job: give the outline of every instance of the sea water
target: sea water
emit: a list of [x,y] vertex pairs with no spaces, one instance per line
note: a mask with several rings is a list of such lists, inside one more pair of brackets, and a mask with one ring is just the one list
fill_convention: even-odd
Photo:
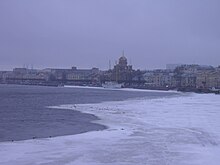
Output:
[[147,90],[147,96],[139,97],[133,97],[118,101],[116,100],[98,103],[78,104],[64,104],[56,106],[47,106],[47,108],[56,111],[57,109],[65,111],[67,110],[75,112],[79,111],[83,113],[88,113],[96,116],[101,120],[96,120],[91,123],[105,125],[108,129],[91,131],[85,133],[51,138],[37,139],[27,140],[15,142],[4,142],[0,143],[0,156],[1,154],[0,164],[10,165],[13,164],[23,165],[25,164],[58,165],[62,164],[69,165],[146,165],[218,165],[220,161],[219,152],[220,154],[220,113],[219,109],[220,105],[220,96],[211,94],[173,93],[171,96],[169,91],[166,96],[160,92],[149,92],[153,95],[160,94],[160,97],[150,97]]
[[155,98],[175,95],[171,93],[168,94],[164,93],[140,92],[132,91],[134,92],[115,90],[103,90],[100,88],[78,88],[48,87],[30,86],[8,85],[0,85],[0,141],[12,141],[36,138],[59,136],[75,134],[95,130],[101,130],[107,128],[103,125],[92,123],[90,122],[94,120],[99,120],[96,116],[88,114],[83,114],[78,111],[62,110],[58,109],[54,110],[47,107],[50,106],[58,106],[64,104],[72,104],[99,103],[105,101],[115,101],[124,100],[130,98],[142,97]]

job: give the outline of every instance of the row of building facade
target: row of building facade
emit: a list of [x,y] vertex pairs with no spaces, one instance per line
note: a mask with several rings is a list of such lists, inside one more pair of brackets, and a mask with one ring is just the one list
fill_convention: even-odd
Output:
[[97,68],[87,69],[79,69],[75,67],[68,69],[62,69],[50,68],[39,70],[30,69],[24,68],[16,68],[11,71],[0,71],[0,83],[9,83],[32,84],[52,84],[57,85],[61,84],[74,85],[83,85],[100,86],[103,82],[108,81],[116,81],[120,83],[124,83],[125,87],[145,88],[150,89],[177,89],[189,91],[195,90],[199,90],[220,89],[220,67],[205,66],[197,65],[168,65],[167,69],[150,70],[148,71],[134,70],[130,64],[128,66],[127,59],[124,55],[119,58],[118,62],[113,68],[106,71],[102,71]]
[[143,76],[145,82],[146,80],[145,85],[149,87],[162,88],[170,88],[174,89],[176,88],[184,90],[191,90],[220,89],[220,67],[215,68],[215,67],[210,66],[192,65],[181,65],[179,66],[178,66],[174,69],[169,69],[159,70],[147,71]]

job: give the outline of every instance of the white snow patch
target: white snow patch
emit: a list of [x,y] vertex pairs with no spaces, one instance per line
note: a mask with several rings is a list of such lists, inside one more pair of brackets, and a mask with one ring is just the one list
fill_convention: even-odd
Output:
[[124,91],[135,92],[152,92],[167,93],[181,93],[181,92],[174,90],[167,90],[169,91],[163,90],[153,90],[143,89],[127,88],[108,88],[100,87],[84,86],[76,86],[66,85],[63,87],[68,88],[73,88],[92,89],[108,90]]
[[101,131],[88,132],[83,134],[66,136],[47,139],[38,139],[15,142],[6,142],[0,143],[0,156],[1,154],[0,164],[7,165],[65,165],[102,165],[106,164],[111,165],[200,165],[219,165],[220,159],[219,155],[220,151],[220,96],[207,94],[202,95],[192,94],[189,96],[144,100],[132,100],[117,102],[108,102],[97,104],[71,105],[63,105],[55,108],[71,109],[96,115],[102,120],[94,121],[103,124],[109,127],[107,130]]

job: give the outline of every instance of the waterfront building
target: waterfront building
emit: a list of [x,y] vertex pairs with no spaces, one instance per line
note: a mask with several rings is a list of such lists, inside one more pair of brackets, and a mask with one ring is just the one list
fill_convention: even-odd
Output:
[[197,75],[196,84],[196,88],[205,89],[217,88],[220,89],[220,71],[216,70],[217,71],[207,71],[199,72]]
[[100,71],[98,68],[86,69],[77,69],[76,67],[72,67],[72,68],[71,72],[68,72],[66,76],[66,79],[69,80],[92,80],[94,79],[98,81],[98,79]]
[[185,73],[181,75],[181,87],[188,88],[196,88],[196,74],[194,73]]
[[100,72],[98,68],[86,69],[77,69],[77,67],[73,67],[70,69],[60,69],[48,68],[43,70],[43,72],[47,72],[52,74],[53,75],[55,80],[63,81],[67,81],[67,80],[71,81],[78,80],[91,80],[93,76],[99,74],[99,72]]
[[145,86],[151,88],[151,87],[154,88],[172,88],[173,86],[173,73],[169,70],[154,70],[152,71],[148,71],[144,74]]
[[215,68],[211,66],[201,65],[197,65],[193,64],[191,65],[182,65],[178,67],[174,70],[174,75],[175,83],[177,88],[196,88],[197,85],[196,84],[198,73],[203,72],[207,72],[214,71],[215,69]]

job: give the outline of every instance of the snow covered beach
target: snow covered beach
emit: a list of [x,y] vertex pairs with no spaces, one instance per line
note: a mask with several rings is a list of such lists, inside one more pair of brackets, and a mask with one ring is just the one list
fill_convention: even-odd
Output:
[[219,155],[220,151],[220,96],[208,94],[182,94],[181,96],[173,97],[167,97],[156,99],[145,99],[129,100],[117,102],[107,102],[95,104],[63,105],[50,108],[70,109],[88,113],[98,116],[102,120],[94,121],[108,126],[108,130],[89,132],[81,134],[51,138],[28,140],[16,142],[4,142],[0,143],[0,156],[1,154],[0,164],[7,165],[27,165],[31,164],[42,165],[102,165],[106,164],[111,165],[196,165],[218,165],[220,161]]

